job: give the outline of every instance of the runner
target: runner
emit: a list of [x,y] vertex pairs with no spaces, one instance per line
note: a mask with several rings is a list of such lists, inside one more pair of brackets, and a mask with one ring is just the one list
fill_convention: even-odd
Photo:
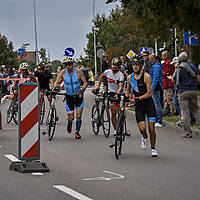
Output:
[[[19,70],[17,75],[16,78],[21,78],[22,80],[22,81],[15,80],[14,84],[13,85],[14,94],[8,95],[6,95],[2,98],[1,103],[5,102],[7,98],[11,100],[16,98],[18,93],[18,85],[22,83],[29,82],[33,82],[37,83],[37,81],[34,75],[28,70],[28,65],[29,67],[28,63],[24,62],[20,64]],[[24,78],[28,78],[31,80],[24,80],[22,79]]]
[[[79,68],[74,68],[74,65],[73,65],[75,61],[70,57],[64,60],[63,64],[64,64],[66,68],[62,70],[61,71],[58,75],[58,76],[54,84],[54,90],[59,90],[59,82],[64,79],[64,83],[66,91],[66,109],[68,117],[68,122],[67,129],[68,133],[72,133],[72,125],[74,118],[74,110],[76,106],[76,125],[75,138],[77,139],[81,139],[80,130],[82,122],[82,114],[84,103],[84,92],[87,86],[87,82],[82,70],[78,69]],[[81,89],[80,80],[82,80],[83,84]]]
[[120,100],[118,98],[118,94],[122,92],[123,90],[124,75],[123,74],[120,70],[121,63],[120,59],[116,58],[113,58],[112,61],[112,68],[105,71],[100,75],[98,83],[94,90],[97,91],[100,89],[100,85],[104,78],[106,77],[108,85],[108,92],[111,98],[115,98],[117,101],[110,100],[110,106],[111,114],[111,118],[114,130],[113,134],[116,135],[117,125],[118,120],[117,119],[117,112],[119,115],[120,110],[120,106],[119,104]]
[[155,150],[156,136],[155,129],[156,115],[156,111],[153,99],[152,98],[153,92],[152,87],[152,83],[150,75],[142,70],[142,69],[144,62],[141,56],[136,56],[133,61],[133,70],[134,72],[130,75],[128,77],[127,81],[127,85],[126,96],[130,98],[130,92],[132,87],[135,97],[135,105],[136,121],[137,121],[140,132],[142,134],[141,143],[141,147],[146,150],[148,141],[148,136],[146,132],[146,128],[145,117],[147,116],[149,132],[150,134],[151,147],[151,151],[152,157],[157,157],[158,153],[156,148]]

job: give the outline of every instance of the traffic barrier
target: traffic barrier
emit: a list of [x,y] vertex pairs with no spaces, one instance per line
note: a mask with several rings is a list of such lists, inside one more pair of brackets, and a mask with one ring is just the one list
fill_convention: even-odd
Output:
[[18,156],[19,160],[24,160],[19,162],[13,162],[10,167],[10,171],[11,170],[17,171],[22,173],[39,172],[49,172],[49,170],[46,163],[42,163],[39,161],[40,157],[40,123],[39,100],[39,84],[33,83],[24,83],[19,85],[18,92],[18,99],[19,105],[18,103],[19,113],[19,125],[18,129],[19,135],[19,146],[18,151],[19,149]]

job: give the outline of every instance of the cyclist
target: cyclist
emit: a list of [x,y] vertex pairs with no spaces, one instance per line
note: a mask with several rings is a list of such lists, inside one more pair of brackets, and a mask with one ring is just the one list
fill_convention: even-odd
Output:
[[[46,69],[45,70],[45,65],[42,63],[40,63],[37,67],[37,72],[36,70],[34,74],[36,78],[36,79],[40,86],[40,90],[45,90],[49,91],[50,89],[50,85],[53,90],[53,77],[50,71]],[[51,103],[50,96],[50,94],[47,94],[47,96],[49,103]]]
[[137,121],[140,132],[142,135],[141,142],[141,146],[144,150],[145,149],[147,148],[148,138],[146,131],[145,116],[147,116],[148,122],[149,134],[150,132],[151,149],[152,157],[157,157],[158,153],[157,154],[157,149],[155,148],[156,138],[155,128],[156,116],[156,111],[153,99],[152,98],[153,92],[152,87],[152,83],[150,75],[142,70],[142,69],[144,62],[143,58],[140,56],[136,56],[133,60],[133,72],[132,74],[128,76],[127,83],[126,96],[129,97],[130,95],[131,88],[132,88],[135,96],[135,105],[136,121]]
[[[79,68],[74,68],[74,62],[75,62],[73,58],[69,57],[64,60],[63,64],[65,65],[65,69],[61,70],[54,84],[54,90],[58,89],[59,82],[64,79],[64,83],[66,91],[66,109],[68,117],[68,122],[67,129],[68,133],[72,133],[72,125],[74,118],[74,110],[76,106],[76,125],[75,138],[77,139],[81,139],[80,130],[82,122],[82,114],[84,103],[84,97],[83,95],[85,90],[87,86],[87,82],[82,70],[78,69]],[[84,82],[83,83],[82,88],[81,87],[80,81]]]
[[[120,101],[118,97],[118,94],[122,92],[123,90],[124,75],[123,74],[120,70],[121,62],[119,58],[113,58],[112,60],[112,64],[111,69],[106,70],[100,75],[98,83],[94,90],[97,91],[100,89],[100,85],[104,78],[106,77],[108,85],[108,92],[110,97],[111,97],[110,101],[111,119],[113,126],[114,130],[113,132],[114,136],[116,135],[117,125],[118,120],[117,119],[117,112],[119,115],[120,109],[120,104],[119,106]],[[114,102],[114,98],[116,99]]]
[[[14,83],[13,86],[14,93],[10,95],[6,95],[2,98],[1,103],[5,102],[6,99],[11,99],[11,100],[16,98],[18,93],[18,85],[26,82],[30,82],[29,81],[37,83],[37,81],[34,75],[28,70],[28,65],[29,67],[28,63],[24,62],[22,64],[21,62],[16,78],[18,78],[22,79],[22,80],[18,81],[17,79]],[[24,80],[23,81],[23,77],[25,79],[30,79],[28,80]]]

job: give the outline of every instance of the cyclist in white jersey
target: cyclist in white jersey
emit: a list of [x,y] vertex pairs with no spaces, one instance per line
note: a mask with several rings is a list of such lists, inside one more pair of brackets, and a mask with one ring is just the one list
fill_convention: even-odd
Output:
[[19,70],[17,75],[16,78],[20,78],[23,79],[28,78],[31,80],[24,80],[20,81],[16,80],[15,81],[13,85],[13,87],[14,93],[10,95],[6,95],[2,98],[1,103],[5,102],[6,99],[11,99],[11,100],[16,98],[18,93],[18,84],[19,84],[29,81],[37,83],[37,81],[35,77],[28,69],[28,63],[23,62],[23,63],[20,64]]
[[[99,80],[97,86],[93,89],[96,90],[96,91],[100,89],[100,85],[103,80],[104,77],[106,77],[108,85],[108,91],[110,98],[111,96],[110,104],[111,116],[111,120],[113,125],[114,131],[114,135],[116,134],[118,118],[117,120],[117,114],[119,114],[120,110],[119,100],[118,95],[119,93],[123,92],[124,75],[123,74],[120,70],[121,62],[119,58],[113,58],[112,61],[112,68],[105,71],[100,75]],[[115,98],[116,100],[114,101],[111,99]]]

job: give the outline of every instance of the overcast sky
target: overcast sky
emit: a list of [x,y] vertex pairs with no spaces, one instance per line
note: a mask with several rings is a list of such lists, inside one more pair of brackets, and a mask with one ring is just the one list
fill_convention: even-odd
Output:
[[[83,48],[85,48],[87,43],[86,34],[91,31],[93,14],[93,0],[36,0],[37,34],[38,32],[38,50],[42,47],[49,48],[51,56],[51,60],[58,59],[62,60],[63,58],[65,48],[72,47],[75,51],[75,59],[81,55],[85,56]],[[8,40],[13,42],[14,46],[14,50],[20,48],[23,43],[30,43],[26,50],[34,50],[35,48],[34,30],[33,9],[33,0],[1,0],[0,7],[0,33],[8,38]],[[95,13],[102,14],[104,13],[108,16],[112,8],[113,8],[120,3],[112,3],[107,5],[104,0],[95,0]]]

